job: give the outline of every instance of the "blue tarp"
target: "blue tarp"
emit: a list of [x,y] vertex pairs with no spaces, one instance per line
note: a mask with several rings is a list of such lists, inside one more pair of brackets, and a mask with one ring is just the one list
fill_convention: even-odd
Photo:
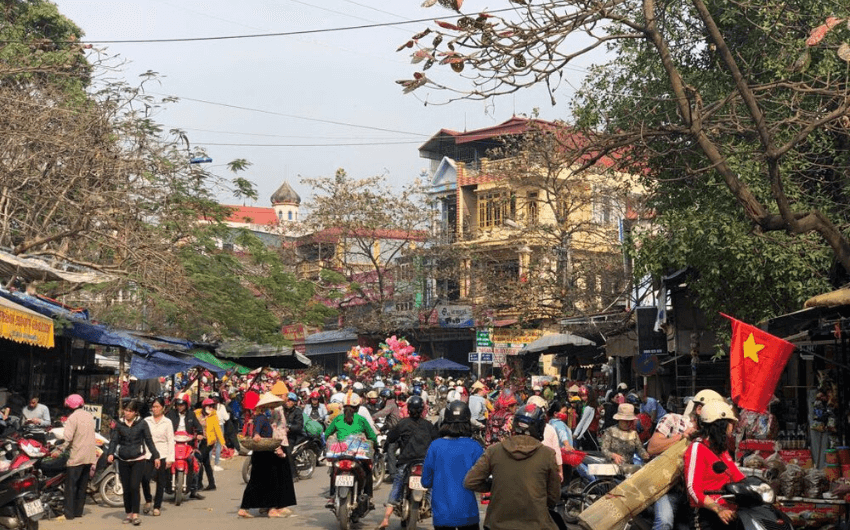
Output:
[[224,374],[226,370],[195,358],[183,359],[161,352],[154,352],[149,355],[133,355],[130,366],[129,374],[139,379],[146,379],[170,376],[174,374],[188,371],[188,370],[199,366],[208,370],[220,376]]
[[418,368],[419,370],[428,371],[447,370],[470,371],[469,367],[444,358],[438,358],[420,364]]
[[[130,374],[140,379],[170,375],[198,366],[220,375],[226,372],[219,367],[190,357],[185,360],[163,353],[162,350],[179,351],[190,349],[193,345],[189,340],[167,337],[149,337],[136,335],[129,331],[119,330],[100,324],[89,322],[87,311],[75,312],[45,300],[24,293],[12,292],[0,289],[0,296],[13,301],[48,317],[61,319],[55,326],[56,334],[60,333],[65,336],[78,338],[90,343],[107,346],[122,347],[136,354],[132,357]],[[148,373],[159,374],[144,377]]]

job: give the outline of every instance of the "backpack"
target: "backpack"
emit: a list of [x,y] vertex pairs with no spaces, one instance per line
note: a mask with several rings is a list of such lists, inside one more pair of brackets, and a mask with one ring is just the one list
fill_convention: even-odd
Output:
[[308,414],[304,413],[303,415],[304,421],[304,432],[312,436],[320,436],[324,430],[322,424],[318,421],[311,418]]

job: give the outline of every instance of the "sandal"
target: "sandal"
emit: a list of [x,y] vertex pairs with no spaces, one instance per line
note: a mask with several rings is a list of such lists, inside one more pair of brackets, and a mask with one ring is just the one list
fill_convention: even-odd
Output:
[[152,507],[152,503],[148,502],[146,502],[143,506],[142,512],[146,515],[150,513]]
[[154,510],[153,508],[152,515],[155,516],[160,516],[161,514],[161,510],[157,508],[155,508]]
[[141,518],[137,516],[132,520],[132,524],[135,526],[139,526],[141,523]]
[[255,517],[246,510],[241,509],[237,512],[237,516],[240,518],[252,518]]
[[132,522],[133,520],[132,516],[129,515],[122,520],[122,524],[128,524]]

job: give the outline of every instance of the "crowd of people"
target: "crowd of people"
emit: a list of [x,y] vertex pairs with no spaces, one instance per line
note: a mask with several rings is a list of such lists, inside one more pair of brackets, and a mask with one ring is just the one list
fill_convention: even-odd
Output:
[[[692,440],[684,456],[684,479],[654,505],[655,529],[672,530],[678,515],[695,513],[700,529],[726,528],[734,517],[734,510],[713,492],[725,482],[742,478],[728,452],[728,437],[737,418],[733,409],[716,391],[704,390],[688,401],[683,413],[668,412],[657,400],[630,390],[625,384],[609,389],[576,381],[546,381],[532,385],[494,379],[406,378],[351,379],[345,376],[303,376],[262,373],[249,380],[235,378],[204,389],[206,395],[181,392],[172,397],[158,396],[146,401],[126,400],[105,454],[109,462],[116,460],[124,497],[125,523],[140,525],[140,514],[161,515],[164,494],[171,488],[170,467],[174,460],[175,433],[187,433],[194,442],[199,471],[188,468],[189,498],[202,499],[201,489],[215,490],[216,456],[239,447],[234,431],[267,448],[252,452],[252,470],[237,513],[241,518],[289,516],[297,503],[292,449],[303,436],[344,437],[358,432],[374,443],[381,428],[387,435],[391,489],[377,527],[386,529],[400,500],[406,468],[413,462],[423,462],[422,484],[431,489],[431,506],[435,528],[479,529],[477,491],[487,506],[484,525],[492,530],[525,525],[536,528],[556,528],[548,510],[561,499],[561,488],[571,483],[575,467],[569,456],[579,450],[598,451],[628,473],[683,439]],[[89,471],[95,463],[94,423],[78,395],[70,395],[64,403],[71,412],[64,423],[69,456],[64,517],[81,517]],[[25,422],[51,422],[35,398],[29,402],[23,415]],[[364,491],[372,497],[371,472]],[[715,472],[717,460],[725,464],[723,472]],[[333,476],[328,503],[332,507]]]

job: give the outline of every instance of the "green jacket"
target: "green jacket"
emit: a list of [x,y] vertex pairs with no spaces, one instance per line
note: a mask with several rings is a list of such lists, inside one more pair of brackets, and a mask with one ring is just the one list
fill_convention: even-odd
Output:
[[352,424],[345,423],[344,418],[344,414],[340,414],[329,424],[324,433],[326,439],[336,432],[338,440],[341,440],[352,434],[365,434],[368,439],[377,444],[377,438],[376,434],[365,418],[357,414],[354,414]]

